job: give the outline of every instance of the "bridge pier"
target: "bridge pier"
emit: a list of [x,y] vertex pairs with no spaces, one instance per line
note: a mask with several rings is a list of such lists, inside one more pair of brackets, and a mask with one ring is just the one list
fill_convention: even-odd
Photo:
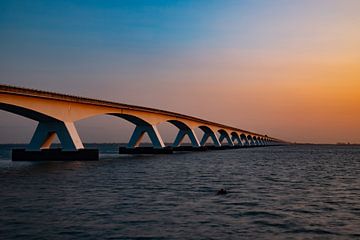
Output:
[[253,139],[249,134],[247,137],[248,146],[252,146],[251,147],[255,146],[255,143]]
[[236,146],[240,147],[244,146],[242,144],[242,142],[238,134],[234,133],[232,133],[232,137],[231,137],[234,144],[235,146],[235,141],[237,142]]
[[15,161],[95,161],[99,160],[99,153],[98,149],[81,149],[74,151],[62,151],[62,149],[57,148],[55,149],[44,149],[37,151],[31,151],[24,149],[12,149],[12,160]]
[[249,145],[249,143],[247,139],[245,134],[241,134],[240,137],[242,144],[243,147],[248,147]]
[[75,127],[74,123],[70,122],[54,121],[47,121],[45,122],[39,122],[34,134],[27,149],[27,150],[32,151],[37,151],[41,149],[49,149],[56,135],[57,135],[61,143],[62,147],[64,151],[75,151],[79,149],[83,149],[84,147],[79,136]]
[[258,138],[254,136],[253,139],[254,145],[256,146],[260,146],[260,143]]
[[[168,111],[113,102],[55,93],[0,84],[0,110],[4,110],[39,122],[31,141],[26,149],[13,151],[13,160],[89,160],[98,159],[98,150],[85,149],[77,132],[74,123],[80,120],[99,115],[113,115],[127,120],[136,126],[128,144],[118,151],[122,153],[169,153],[173,151],[203,151],[213,149],[217,150],[233,148],[266,145],[279,145],[287,143],[281,140],[255,133],[194,117]],[[171,147],[166,147],[156,127],[161,122],[169,122],[178,127],[179,131]],[[149,135],[153,147],[138,147],[145,133]],[[50,147],[56,136],[60,139],[62,148],[56,149]],[[199,144],[194,128],[200,128],[204,133]],[[186,135],[190,138],[191,146],[180,146]],[[212,138],[213,146],[205,146],[208,138]],[[221,146],[224,140],[228,142]],[[238,144],[234,145],[235,140]]]
[[229,146],[234,146],[234,143],[227,132],[224,130],[220,130],[219,132],[220,134],[219,141],[221,145],[224,139],[225,141],[225,138]]
[[[14,149],[12,152],[12,161],[19,161],[57,160],[61,161],[65,160],[98,160],[98,149],[85,149],[78,134],[73,122],[64,122],[55,120],[53,121],[40,121],[30,142],[29,146],[25,149]],[[50,148],[56,135],[58,137],[62,147],[61,149],[50,149]]]
[[204,133],[203,137],[200,143],[201,146],[205,146],[208,139],[211,138],[216,148],[217,147],[221,147],[221,142],[220,144],[219,140],[216,135],[210,128],[206,127],[200,127],[204,132]]
[[175,139],[173,144],[172,145],[173,148],[180,146],[180,145],[184,139],[185,136],[187,135],[189,138],[191,142],[192,147],[197,148],[201,147],[200,143],[195,134],[194,130],[189,128],[190,129],[180,129]]
[[[141,124],[137,124],[133,133],[126,147],[119,147],[119,154],[168,154],[173,152],[172,148],[168,147],[166,147],[160,135],[156,126],[148,124],[142,123]],[[145,133],[147,133],[151,141],[153,146],[151,147],[140,147],[140,144],[143,137],[144,137]]]
[[136,125],[136,127],[131,137],[127,146],[127,148],[131,149],[135,148],[139,146],[143,137],[145,133],[147,133],[153,145],[153,148],[157,149],[161,149],[165,148],[165,146],[156,126],[152,125],[148,124],[150,125]]

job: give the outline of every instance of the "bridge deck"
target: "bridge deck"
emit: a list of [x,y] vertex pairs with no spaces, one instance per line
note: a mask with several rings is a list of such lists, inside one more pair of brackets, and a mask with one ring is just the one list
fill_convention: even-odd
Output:
[[[211,125],[216,127],[229,129],[233,131],[237,131],[242,132],[246,134],[253,134],[259,136],[266,137],[270,138],[270,137],[250,131],[245,130],[214,122],[195,117],[173,112],[169,111],[146,107],[139,106],[120,103],[109,101],[95,99],[64,94],[47,91],[19,87],[1,84],[0,87],[0,93],[8,93],[41,98],[73,102],[89,104],[99,106],[124,109],[141,111],[153,113],[163,114],[169,116],[198,122],[205,125]],[[277,140],[275,138],[270,139]]]
[[[119,153],[130,154],[166,154],[178,151],[197,151],[230,149],[272,145],[286,142],[268,136],[237,128],[174,112],[151,108],[120,103],[39,90],[12,86],[0,84],[0,109],[7,111],[38,121],[38,125],[28,147],[22,150],[13,150],[13,160],[61,160],[98,159],[98,150],[85,149],[74,123],[79,120],[94,116],[106,114],[113,115],[128,120],[136,126],[127,146],[119,148]],[[171,123],[179,129],[177,135],[170,147],[165,145],[157,128],[158,124],[165,121]],[[146,133],[152,142],[152,147],[140,147],[140,142]],[[56,135],[60,141],[62,149],[51,149],[51,145]],[[196,127],[204,131],[200,142],[197,137],[195,131]],[[190,139],[191,147],[182,145],[183,141],[186,136]],[[214,146],[208,146],[208,139],[212,142]]]

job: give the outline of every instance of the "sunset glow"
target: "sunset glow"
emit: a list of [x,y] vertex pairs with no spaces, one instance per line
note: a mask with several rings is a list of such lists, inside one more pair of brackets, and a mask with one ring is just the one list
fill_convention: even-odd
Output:
[[[266,134],[294,142],[329,143],[345,142],[360,143],[360,0],[335,0],[300,1],[144,1],[101,1],[77,1],[70,3],[59,1],[28,2],[24,1],[1,1],[0,6],[0,83],[48,90],[158,108],[195,116]],[[3,142],[27,142],[34,127],[28,120],[2,111],[0,129]],[[107,135],[119,141],[127,140],[129,136],[121,136],[122,130],[115,132],[110,129],[103,129]],[[103,136],[85,135],[84,139],[89,142],[104,141]],[[25,130],[20,126],[26,126],[29,136],[17,133]],[[102,125],[101,121],[94,122],[90,121],[84,125],[92,123],[94,127]],[[18,130],[9,131],[15,121]]]

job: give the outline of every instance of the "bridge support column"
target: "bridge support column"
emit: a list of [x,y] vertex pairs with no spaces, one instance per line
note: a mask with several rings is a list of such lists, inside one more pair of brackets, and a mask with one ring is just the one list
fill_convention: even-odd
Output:
[[51,121],[46,122],[39,122],[34,134],[28,147],[27,150],[34,151],[38,151],[42,149],[49,149],[56,135],[57,135],[61,143],[62,147],[64,151],[72,151],[77,150],[85,148],[84,147],[78,134],[76,130],[75,126],[73,122]]
[[255,143],[253,139],[249,134],[247,138],[248,146],[255,146]]
[[178,133],[172,146],[173,147],[178,147],[182,142],[185,136],[188,135],[189,138],[191,142],[192,146],[197,148],[200,147],[200,144],[198,139],[197,138],[193,129],[187,128],[189,129],[180,129]]
[[213,131],[209,129],[204,129],[204,134],[202,139],[200,143],[201,146],[205,146],[206,142],[207,141],[210,136],[213,142],[216,147],[221,147],[221,143],[219,141],[217,137]]
[[155,125],[137,125],[133,133],[127,146],[127,148],[135,148],[139,146],[142,139],[145,133],[147,133],[153,145],[153,148],[160,149],[165,148],[165,145]]
[[[34,134],[29,145],[26,149],[12,149],[12,161],[69,161],[73,160],[80,161],[84,160],[87,161],[99,160],[99,154],[97,149],[85,149],[77,132],[73,122],[64,122],[55,120],[53,121],[43,121],[39,122]],[[56,135],[57,135],[61,143],[62,149],[50,149],[51,145]]]
[[232,134],[232,140],[235,146],[235,141],[236,141],[238,146],[242,146],[242,143],[239,136],[236,134]]
[[247,139],[245,135],[243,134],[241,134],[240,137],[242,143],[242,147],[243,145],[244,147],[249,146],[249,144]]
[[234,146],[234,143],[227,132],[225,131],[221,131],[220,134],[219,141],[222,145],[222,142],[225,138],[227,142],[230,146]]

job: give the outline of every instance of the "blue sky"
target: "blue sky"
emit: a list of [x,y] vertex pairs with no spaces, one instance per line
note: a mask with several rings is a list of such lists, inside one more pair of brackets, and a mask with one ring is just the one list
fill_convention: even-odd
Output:
[[[92,1],[12,1],[2,0],[0,4],[0,78],[2,83],[54,91],[153,107],[184,113],[295,141],[325,142],[348,141],[359,141],[360,129],[357,125],[360,116],[355,114],[360,95],[353,91],[359,85],[360,41],[360,2],[353,0],[249,1]],[[35,124],[2,111],[0,127],[7,138],[1,141],[28,141]],[[102,126],[104,118],[82,123],[89,128]],[[14,125],[23,127],[26,137],[7,131]],[[89,138],[84,130],[85,140],[94,141],[105,141],[105,137],[94,134]],[[113,141],[119,140],[109,127],[105,130]],[[340,125],[346,133],[330,131]],[[328,102],[335,102],[335,106],[329,106]],[[339,118],[339,111],[346,118]],[[126,141],[127,137],[121,137],[120,141]],[[329,121],[324,127],[323,121]]]

